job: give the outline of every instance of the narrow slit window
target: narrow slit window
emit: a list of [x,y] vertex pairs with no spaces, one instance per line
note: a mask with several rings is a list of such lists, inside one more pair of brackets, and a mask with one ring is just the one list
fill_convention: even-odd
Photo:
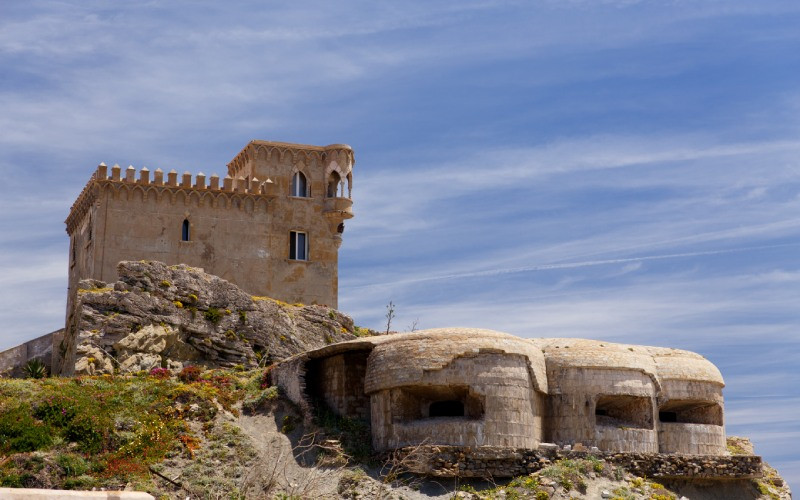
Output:
[[465,407],[463,402],[458,400],[450,400],[446,401],[438,401],[430,403],[429,412],[429,416],[433,418],[438,417],[463,417],[465,414]]
[[300,260],[304,261],[308,260],[308,242],[306,233],[291,231],[290,234],[290,241],[289,258],[292,260]]
[[302,172],[296,172],[292,179],[292,196],[297,197],[308,197],[308,191],[307,180],[305,176]]
[[184,219],[184,220],[182,224],[182,228],[181,237],[182,241],[190,241],[190,224],[188,220],[189,219]]

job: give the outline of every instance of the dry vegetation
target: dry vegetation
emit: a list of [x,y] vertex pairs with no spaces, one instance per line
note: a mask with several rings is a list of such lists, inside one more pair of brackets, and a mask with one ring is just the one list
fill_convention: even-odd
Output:
[[[499,483],[448,481],[438,483],[408,474],[415,453],[376,458],[369,447],[370,429],[363,422],[339,417],[322,408],[310,419],[303,416],[269,384],[269,369],[246,371],[242,369],[216,370],[188,367],[176,375],[162,368],[134,375],[63,378],[0,379],[0,486],[69,489],[132,489],[148,491],[158,498],[234,499],[255,498],[397,498],[546,499],[593,498],[667,500],[678,499],[685,491],[632,475],[597,458],[556,461],[536,473]],[[765,479],[748,483],[748,498],[783,499],[783,483],[774,469],[766,468]],[[753,453],[734,437],[730,443],[733,453]],[[689,498],[723,498],[714,495]]]

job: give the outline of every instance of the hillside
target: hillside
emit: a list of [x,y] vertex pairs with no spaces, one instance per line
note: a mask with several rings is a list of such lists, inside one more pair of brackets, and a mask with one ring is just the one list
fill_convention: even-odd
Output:
[[[189,366],[174,374],[160,368],[134,374],[0,381],[0,486],[79,489],[101,488],[146,490],[158,498],[452,498],[599,498],[664,500],[683,496],[693,499],[791,499],[788,489],[774,470],[766,466],[764,479],[732,482],[667,484],[636,477],[597,458],[556,461],[534,474],[498,484],[452,480],[429,480],[403,473],[412,457],[373,456],[369,449],[366,425],[324,412],[311,416],[302,415],[269,384],[268,369],[205,369]],[[746,440],[731,438],[728,444],[734,453],[753,453]]]
[[[336,351],[355,344],[363,351],[366,345],[399,343],[410,347],[387,369],[374,365],[386,379],[407,377],[413,368],[408,356],[431,360],[429,371],[447,364],[448,348],[459,336],[437,334],[438,344],[429,344],[424,332],[328,345],[376,333],[355,326],[350,317],[326,306],[283,303],[266,297],[253,297],[229,282],[195,268],[140,261],[119,263],[117,283],[82,280],[76,295],[75,308],[64,337],[54,352],[58,377],[36,378],[45,374],[29,365],[30,379],[0,378],[0,487],[60,489],[130,489],[148,491],[158,498],[452,498],[595,498],[668,500],[673,499],[790,499],[790,492],[776,471],[765,465],[761,479],[733,479],[735,468],[713,476],[718,480],[661,483],[633,474],[614,455],[575,450],[530,460],[532,474],[496,482],[419,477],[408,472],[429,460],[444,460],[444,447],[419,446],[389,455],[372,453],[373,436],[366,422],[339,417],[317,400],[296,405],[273,383],[289,375],[298,391],[305,385],[305,372],[293,371],[297,361],[315,350]],[[730,438],[728,448],[733,455],[753,455],[752,447],[744,439]],[[505,334],[481,332],[481,338],[505,343],[516,342]],[[679,457],[678,461],[707,468],[709,460],[700,454],[692,460]],[[293,358],[276,370],[272,363]],[[749,460],[758,471],[760,457]],[[617,346],[626,357],[632,348]],[[346,365],[356,372],[360,364],[353,362]],[[600,345],[608,358],[611,346]],[[565,346],[573,356],[580,349]],[[623,459],[638,460],[629,453]]]

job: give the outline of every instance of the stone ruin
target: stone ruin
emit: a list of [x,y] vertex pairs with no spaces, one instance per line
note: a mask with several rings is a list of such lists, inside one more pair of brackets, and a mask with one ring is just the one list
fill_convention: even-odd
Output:
[[[584,339],[524,339],[491,330],[448,328],[366,338],[326,346],[295,356],[275,366],[272,379],[293,402],[308,412],[315,404],[325,404],[337,415],[369,421],[373,447],[378,453],[424,446],[456,456],[482,456],[480,470],[471,475],[484,475],[487,455],[498,460],[511,455],[524,456],[526,450],[557,449],[590,450],[597,454],[689,455],[711,457],[727,456],[723,414],[723,377],[713,364],[696,353],[677,349],[618,344]],[[737,478],[757,475],[760,459],[741,468],[725,464]],[[501,469],[517,471],[510,463]],[[503,475],[499,468],[493,475]]]

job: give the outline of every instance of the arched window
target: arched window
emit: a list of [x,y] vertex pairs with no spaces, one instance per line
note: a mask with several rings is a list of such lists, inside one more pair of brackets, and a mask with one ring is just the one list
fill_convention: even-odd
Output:
[[301,172],[296,172],[292,178],[291,195],[297,197],[308,197],[307,180],[305,175]]
[[337,193],[339,185],[341,181],[341,178],[338,172],[334,171],[330,175],[328,182],[327,191],[327,197],[332,198],[337,197]]
[[181,232],[182,238],[181,236],[182,241],[190,241],[190,224],[188,220],[189,219],[184,219],[183,223],[182,224],[182,234]]

